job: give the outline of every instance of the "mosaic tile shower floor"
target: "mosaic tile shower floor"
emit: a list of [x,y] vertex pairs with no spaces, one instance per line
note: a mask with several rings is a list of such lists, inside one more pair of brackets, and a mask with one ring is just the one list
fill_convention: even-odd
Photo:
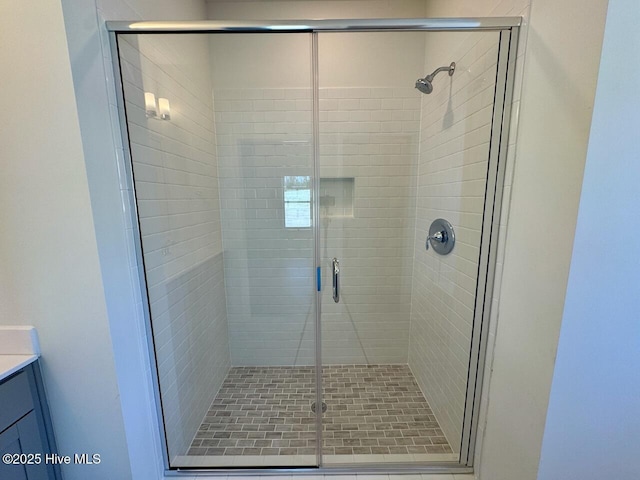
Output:
[[[327,405],[323,428],[323,455],[339,458],[346,455],[364,458],[369,455],[404,458],[409,454],[419,457],[429,454],[453,454],[451,448],[409,368],[405,365],[340,365],[323,367],[324,400]],[[230,371],[199,429],[187,455],[192,456],[249,456],[253,458],[273,456],[303,456],[308,458],[315,455],[315,416],[310,407],[315,400],[315,380],[314,367],[234,367]]]

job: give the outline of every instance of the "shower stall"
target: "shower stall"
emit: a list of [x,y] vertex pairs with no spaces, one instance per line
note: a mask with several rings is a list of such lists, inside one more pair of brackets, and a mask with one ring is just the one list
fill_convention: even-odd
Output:
[[119,96],[119,111],[128,166],[122,173],[131,187],[140,277],[147,307],[148,331],[168,469],[212,469],[220,471],[274,468],[416,470],[472,467],[494,271],[519,18],[478,19],[328,20],[265,22],[109,22]]

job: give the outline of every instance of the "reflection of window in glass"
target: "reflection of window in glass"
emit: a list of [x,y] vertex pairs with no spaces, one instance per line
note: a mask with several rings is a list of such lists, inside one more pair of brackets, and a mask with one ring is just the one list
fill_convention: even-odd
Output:
[[311,182],[309,176],[284,176],[284,206],[285,228],[307,228],[311,227]]

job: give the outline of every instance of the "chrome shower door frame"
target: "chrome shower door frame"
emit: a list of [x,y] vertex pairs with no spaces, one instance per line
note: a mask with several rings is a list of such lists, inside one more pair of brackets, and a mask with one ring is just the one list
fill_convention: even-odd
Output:
[[[138,274],[144,307],[144,324],[149,351],[155,402],[160,430],[165,474],[170,476],[256,474],[377,473],[464,473],[473,471],[479,416],[495,275],[500,220],[515,77],[515,68],[521,17],[486,17],[480,18],[392,19],[313,20],[256,22],[209,21],[149,22],[110,21],[105,24],[109,31],[119,119],[125,158],[125,177],[131,193],[129,200],[136,219],[134,223],[134,247],[139,266]],[[322,464],[322,411],[318,408],[316,415],[317,467],[188,469],[172,468],[169,463],[166,434],[161,406],[162,402],[151,328],[151,319],[142,252],[140,225],[135,196],[135,188],[118,51],[118,34],[173,33],[311,33],[313,125],[313,189],[314,254],[317,269],[321,267],[319,215],[320,207],[317,193],[320,187],[319,130],[318,32],[355,32],[390,31],[447,31],[452,32],[497,31],[500,35],[482,227],[475,303],[462,436],[459,463],[403,464],[362,464],[351,467],[327,467]],[[316,405],[322,405],[321,310],[321,293],[319,283],[316,292],[316,366]]]

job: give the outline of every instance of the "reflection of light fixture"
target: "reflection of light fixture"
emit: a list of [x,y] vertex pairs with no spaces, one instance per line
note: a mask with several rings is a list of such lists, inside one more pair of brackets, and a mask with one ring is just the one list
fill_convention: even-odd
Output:
[[157,111],[155,95],[149,92],[144,92],[145,103],[145,107],[146,117],[153,118],[157,117]]
[[168,99],[164,98],[158,98],[158,106],[160,117],[161,119],[166,120],[170,120],[171,116],[170,115],[170,104]]

